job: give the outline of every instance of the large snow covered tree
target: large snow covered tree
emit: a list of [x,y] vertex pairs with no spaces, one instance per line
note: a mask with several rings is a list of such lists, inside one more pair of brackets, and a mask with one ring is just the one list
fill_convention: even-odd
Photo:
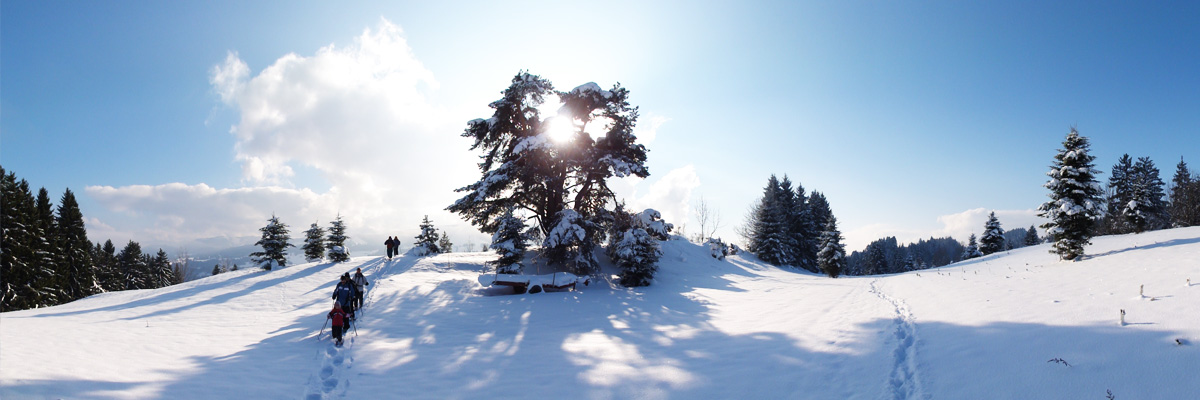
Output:
[[1167,224],[1168,217],[1164,191],[1160,172],[1149,157],[1140,157],[1131,169],[1129,179],[1131,186],[1127,201],[1121,208],[1121,214],[1127,225],[1135,232],[1141,232],[1159,229]]
[[762,260],[775,265],[786,265],[792,259],[791,255],[794,248],[791,241],[789,218],[792,209],[786,209],[783,198],[788,195],[782,193],[781,182],[772,174],[763,190],[763,195],[758,203],[751,211],[745,228],[748,232],[747,243],[747,250],[755,254]]
[[317,262],[323,260],[325,255],[325,230],[315,222],[305,232],[305,242],[302,248],[307,262]]
[[817,254],[817,264],[821,271],[832,278],[836,278],[846,268],[846,256],[841,234],[837,227],[837,223],[836,218],[830,215],[820,238],[819,247],[820,248]]
[[1169,208],[1171,220],[1171,226],[1178,227],[1184,227],[1200,225],[1200,175],[1194,176],[1182,158],[1177,165],[1177,170],[1172,180],[1172,186],[1170,192],[1170,204]]
[[984,254],[980,250],[977,243],[975,234],[971,234],[967,245],[961,257],[959,257],[963,260],[971,259],[980,257]]
[[420,231],[419,235],[415,237],[416,242],[411,252],[419,256],[431,255],[438,254],[440,251],[438,247],[439,237],[437,230],[429,219],[426,214],[419,226]]
[[290,242],[290,236],[287,224],[283,223],[273,214],[267,225],[260,229],[261,235],[261,239],[254,244],[261,247],[262,251],[255,252],[250,254],[252,261],[260,265],[263,269],[271,270],[274,264],[280,267],[285,267],[287,264],[286,252],[288,247],[294,247]]
[[497,231],[493,234],[490,246],[499,256],[497,260],[488,262],[496,267],[498,273],[507,274],[515,274],[520,273],[523,266],[523,260],[527,245],[526,225],[523,219],[514,215],[513,209],[509,209],[498,221]]
[[[628,90],[618,85],[607,91],[592,83],[587,83],[567,92],[556,92],[548,80],[522,71],[515,76],[501,98],[488,105],[495,110],[491,118],[471,120],[462,136],[474,139],[471,149],[483,151],[479,165],[482,176],[478,181],[457,190],[465,195],[446,209],[457,213],[486,233],[496,233],[502,216],[510,209],[522,210],[546,239],[556,229],[574,229],[562,223],[567,217],[577,222],[570,224],[584,232],[584,237],[577,242],[562,240],[554,242],[560,246],[579,246],[575,249],[546,248],[544,254],[550,263],[561,264],[582,259],[588,271],[596,266],[592,250],[601,240],[607,208],[614,203],[615,197],[607,184],[608,178],[630,176],[647,177],[645,147],[637,143],[633,131],[638,115],[637,109],[628,103]],[[538,109],[551,95],[556,95],[562,103],[557,116],[544,119]]]
[[984,255],[995,253],[1006,250],[1004,231],[994,212],[991,212],[988,219],[985,224],[985,229],[980,241],[979,251]]
[[349,261],[350,257],[349,251],[345,246],[345,242],[350,238],[345,235],[346,231],[346,227],[342,218],[339,213],[331,225],[326,242],[327,254],[331,262],[344,262]]
[[1088,139],[1072,128],[1063,142],[1063,146],[1054,157],[1054,162],[1047,174],[1051,178],[1044,186],[1052,192],[1048,196],[1052,199],[1038,208],[1038,216],[1051,220],[1042,226],[1055,241],[1051,251],[1064,260],[1075,260],[1084,254],[1084,247],[1089,244],[1094,223],[1103,214],[1102,203],[1102,190],[1095,176],[1101,172],[1096,170],[1093,163],[1095,157],[1089,154],[1090,146]]

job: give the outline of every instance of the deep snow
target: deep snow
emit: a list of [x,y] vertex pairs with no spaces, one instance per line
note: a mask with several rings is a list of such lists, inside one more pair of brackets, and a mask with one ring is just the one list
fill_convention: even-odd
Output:
[[[1200,227],[1094,239],[1086,261],[1060,262],[1042,245],[996,254],[940,268],[887,276],[829,278],[769,266],[746,254],[713,260],[707,247],[680,241],[664,242],[664,256],[654,286],[628,289],[601,279],[577,291],[513,295],[508,287],[482,288],[476,279],[491,253],[457,253],[421,258],[409,255],[392,261],[362,256],[344,264],[304,264],[273,271],[241,270],[162,289],[106,293],[61,306],[0,314],[0,398],[245,399],[410,398],[565,398],[1012,399],[1104,398],[1108,389],[1118,399],[1200,399]],[[331,347],[327,332],[318,340],[337,276],[358,266],[372,282],[364,313],[343,348]],[[1127,325],[1118,325],[1122,308]]]

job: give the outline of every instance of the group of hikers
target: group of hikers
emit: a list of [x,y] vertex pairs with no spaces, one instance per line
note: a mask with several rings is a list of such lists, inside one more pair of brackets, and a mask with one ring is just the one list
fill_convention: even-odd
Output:
[[387,257],[390,261],[394,256],[399,256],[401,243],[399,237],[392,238],[394,237],[389,236],[389,238],[385,241],[385,245],[387,249]]
[[335,301],[333,308],[327,315],[327,322],[332,321],[332,336],[337,346],[341,346],[343,342],[343,336],[350,329],[351,325],[356,319],[356,311],[362,308],[363,303],[365,286],[370,284],[362,273],[361,267],[357,269],[353,277],[348,273],[343,274],[334,290],[332,297]]

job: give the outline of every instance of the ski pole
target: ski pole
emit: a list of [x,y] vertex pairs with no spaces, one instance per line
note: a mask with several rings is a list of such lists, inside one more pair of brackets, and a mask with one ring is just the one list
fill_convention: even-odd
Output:
[[357,328],[356,330],[357,323],[353,323],[352,325],[351,323],[352,329],[354,332],[356,338],[357,336]]
[[320,337],[323,333],[323,331],[325,327],[328,323],[330,319],[327,315],[327,318],[321,329],[317,337],[318,341]]

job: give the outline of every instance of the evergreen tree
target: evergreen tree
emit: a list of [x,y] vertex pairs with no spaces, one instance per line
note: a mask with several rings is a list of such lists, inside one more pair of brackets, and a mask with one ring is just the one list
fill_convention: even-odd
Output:
[[350,257],[348,249],[346,249],[345,242],[350,238],[345,235],[346,227],[339,213],[336,218],[331,224],[329,231],[329,235],[326,241],[326,247],[328,250],[328,256],[331,262],[344,262],[349,261]]
[[302,248],[304,252],[307,262],[317,262],[323,260],[325,255],[325,230],[318,225],[315,221],[305,233],[305,243]]
[[1051,221],[1041,226],[1055,239],[1051,252],[1059,255],[1060,259],[1075,260],[1084,254],[1084,246],[1090,244],[1091,230],[1097,218],[1103,213],[1100,186],[1094,178],[1100,171],[1094,169],[1093,162],[1095,158],[1089,154],[1090,145],[1087,138],[1080,135],[1072,127],[1057,155],[1051,169],[1047,174],[1051,178],[1044,186],[1051,191],[1051,200],[1040,206],[1038,216],[1046,218]]
[[98,244],[99,250],[95,255],[98,267],[97,269],[99,278],[104,291],[111,291],[124,290],[125,286],[116,253],[115,245],[110,240],[106,240],[102,247]]
[[525,233],[526,226],[523,219],[513,215],[513,209],[509,209],[498,221],[497,231],[493,234],[490,248],[496,251],[499,258],[489,263],[496,267],[498,273],[509,274],[515,274],[520,273],[528,239]]
[[169,258],[166,252],[160,248],[156,254],[152,259],[150,263],[150,277],[149,288],[159,288],[169,286],[174,282],[176,278]]
[[0,251],[0,279],[4,280],[0,288],[3,311],[26,309],[36,307],[39,303],[39,294],[37,284],[39,275],[34,258],[34,247],[36,223],[34,199],[28,189],[28,183],[23,180],[18,181],[14,173],[5,173],[0,167],[0,191],[2,196],[0,218],[0,226],[3,230],[2,241],[2,251]]
[[1029,229],[1026,232],[1024,242],[1026,246],[1031,246],[1036,245],[1041,243],[1041,239],[1039,238],[1035,226],[1031,225]]
[[61,263],[67,283],[65,289],[68,301],[79,299],[101,292],[101,286],[97,274],[97,267],[91,254],[92,247],[86,231],[83,216],[75,197],[70,189],[66,189],[60,200],[60,204],[56,223],[58,228],[57,244],[61,257]]
[[[596,266],[591,252],[600,241],[607,212],[606,205],[613,203],[616,197],[607,185],[607,178],[631,176],[645,177],[650,174],[645,167],[646,151],[632,133],[639,113],[627,103],[628,90],[617,85],[610,90],[602,90],[592,82],[566,92],[555,92],[550,81],[522,71],[512,81],[503,98],[489,104],[495,111],[491,118],[471,120],[463,136],[473,138],[472,150],[481,149],[484,153],[480,168],[482,175],[479,181],[457,190],[466,194],[447,209],[461,215],[486,233],[496,233],[499,218],[509,209],[518,208],[529,212],[542,237],[549,238],[555,228],[571,226],[583,229],[584,235],[578,242],[556,241],[561,247],[545,248],[543,254],[551,264],[580,263],[589,270]],[[552,140],[547,132],[550,120],[543,120],[538,109],[548,95],[557,94],[563,105],[556,123],[569,124],[573,134],[564,140]],[[594,138],[587,132],[587,125],[599,119],[605,121],[604,135]],[[562,218],[577,218],[578,223],[562,223]]]
[[626,231],[618,238],[615,252],[618,256],[617,263],[621,269],[620,282],[623,286],[632,287],[645,286],[649,285],[657,269],[657,263],[661,257],[662,253],[658,240],[653,237],[644,229],[639,227]]
[[441,253],[452,253],[453,245],[445,231],[443,231],[440,238],[438,242],[438,247]]
[[983,235],[980,239],[980,245],[979,249],[983,255],[986,255],[1006,250],[1004,232],[994,212],[991,212],[985,225],[985,229]]
[[1124,154],[1113,167],[1108,184],[1108,191],[1106,199],[1107,205],[1107,211],[1103,219],[1106,223],[1102,225],[1102,232],[1107,233],[1120,234],[1132,232],[1133,230],[1124,214],[1124,208],[1130,203],[1134,191],[1133,172],[1133,160],[1128,154]]
[[962,260],[977,258],[982,256],[983,254],[979,249],[976,240],[976,236],[973,234],[971,234],[967,245],[961,257]]
[[123,286],[121,290],[129,290],[150,288],[149,267],[139,243],[130,240],[127,244],[116,256]]
[[817,255],[817,262],[821,271],[832,278],[836,278],[846,267],[845,251],[844,246],[841,242],[843,239],[837,227],[836,218],[830,214],[828,221],[821,236],[820,245],[820,250]]
[[791,251],[788,221],[791,210],[785,208],[782,199],[785,195],[781,192],[781,185],[778,179],[772,174],[768,181],[759,204],[752,210],[751,221],[748,225],[752,229],[748,242],[748,250],[755,254],[762,260],[774,265],[785,265],[791,260],[790,249]]
[[1200,225],[1200,177],[1194,177],[1182,157],[1177,166],[1177,170],[1172,180],[1172,186],[1170,196],[1170,206],[1171,226],[1178,227],[1184,227]]
[[416,255],[421,256],[438,254],[440,252],[438,246],[439,236],[435,228],[426,214],[419,226],[420,234],[415,237],[416,241],[413,251]]
[[286,251],[288,247],[294,247],[290,242],[290,236],[287,224],[281,223],[277,217],[273,214],[269,220],[267,225],[259,229],[262,235],[260,240],[254,244],[261,247],[262,251],[255,252],[250,254],[252,260],[266,270],[271,270],[274,264],[280,267],[286,267],[287,263]]
[[1159,171],[1150,158],[1146,157],[1139,157],[1132,169],[1128,179],[1131,185],[1128,201],[1122,206],[1121,211],[1127,225],[1135,232],[1139,233],[1148,230],[1158,229],[1166,224],[1167,217],[1167,205],[1164,199],[1163,181],[1161,180]]
[[220,264],[215,264],[213,269],[212,271],[212,275],[217,275],[221,273],[221,271],[219,265]]
[[869,244],[866,250],[866,259],[865,257],[862,273],[867,275],[882,274],[887,272],[889,268],[887,261],[887,257],[882,244],[878,242],[874,242]]

